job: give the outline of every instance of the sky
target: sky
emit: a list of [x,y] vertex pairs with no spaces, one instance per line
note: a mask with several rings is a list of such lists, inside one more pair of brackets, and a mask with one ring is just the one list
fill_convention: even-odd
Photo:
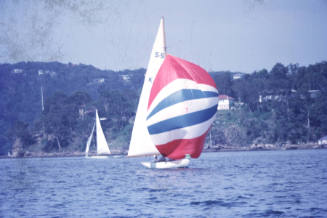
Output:
[[323,0],[180,0],[166,0],[162,1],[154,0],[0,0],[0,63],[14,63],[22,61],[58,61],[63,63],[84,64],[90,64],[101,69],[121,70],[128,69],[146,68],[161,16],[165,18],[167,50],[169,54],[182,58],[197,64],[209,71],[219,71],[226,70],[249,73],[263,69],[270,70],[277,62],[286,65],[291,63],[305,66],[327,60],[327,1]]

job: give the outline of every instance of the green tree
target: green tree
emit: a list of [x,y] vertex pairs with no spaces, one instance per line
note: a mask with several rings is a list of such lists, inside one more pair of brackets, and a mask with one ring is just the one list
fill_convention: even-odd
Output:
[[76,131],[75,127],[76,127],[80,115],[79,110],[80,108],[84,108],[86,104],[90,101],[90,97],[86,93],[78,92],[69,97],[64,94],[60,93],[56,93],[53,97],[49,99],[48,103],[46,105],[43,117],[45,128],[45,132],[50,135],[48,143],[44,150],[50,151],[54,150],[57,145],[57,151],[61,151],[65,147],[66,147],[72,142],[74,134]]
[[13,141],[19,138],[22,144],[24,149],[35,143],[35,140],[28,127],[30,125],[26,123],[21,121],[16,121],[13,126],[10,133],[12,137]]

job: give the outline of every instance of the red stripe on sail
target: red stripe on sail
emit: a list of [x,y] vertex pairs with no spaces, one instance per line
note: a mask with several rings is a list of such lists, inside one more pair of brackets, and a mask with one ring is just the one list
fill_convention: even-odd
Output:
[[192,80],[200,84],[206,84],[212,86],[216,88],[216,85],[214,81],[211,77],[204,69],[199,66],[187,61],[170,55],[166,55],[165,59],[161,66],[157,75],[153,83],[148,104],[148,110],[152,102],[159,92],[164,87],[168,84],[176,79],[187,79]]
[[165,144],[159,145],[156,146],[156,147],[162,155],[169,158],[174,160],[179,159],[185,158],[185,155],[188,154],[193,158],[198,158],[202,152],[206,136],[208,131],[202,135],[196,138],[190,139],[180,139],[169,142]]

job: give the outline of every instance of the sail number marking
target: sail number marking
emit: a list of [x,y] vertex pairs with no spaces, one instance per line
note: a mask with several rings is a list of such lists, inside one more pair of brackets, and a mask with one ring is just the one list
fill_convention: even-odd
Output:
[[154,55],[156,58],[164,58],[165,57],[165,53],[161,52],[155,52]]

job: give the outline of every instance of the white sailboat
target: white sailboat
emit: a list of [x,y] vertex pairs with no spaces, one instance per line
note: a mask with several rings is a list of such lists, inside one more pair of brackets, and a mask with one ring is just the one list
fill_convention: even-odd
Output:
[[[96,109],[96,117],[95,122],[92,129],[90,136],[88,138],[86,146],[85,155],[86,157],[97,158],[107,158],[107,155],[110,155],[111,153],[104,134],[101,125],[100,120],[98,115],[98,111]],[[92,140],[94,131],[96,128],[96,151],[97,155],[93,156],[89,156],[90,145]]]
[[164,21],[162,17],[152,50],[142,89],[136,114],[128,155],[130,157],[156,155],[161,155],[170,161],[144,162],[141,164],[149,168],[166,168],[187,167],[190,161],[190,157],[195,158],[199,157],[202,151],[206,135],[215,117],[218,100],[218,91],[213,80],[205,70],[194,64],[184,60],[167,54],[166,49],[164,25]]

